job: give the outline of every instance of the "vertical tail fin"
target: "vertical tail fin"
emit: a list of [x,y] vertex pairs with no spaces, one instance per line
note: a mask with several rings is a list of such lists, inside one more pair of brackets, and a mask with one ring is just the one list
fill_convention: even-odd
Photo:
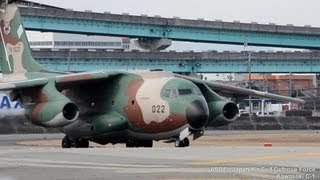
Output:
[[1,30],[0,31],[0,63],[1,69],[3,74],[17,74],[31,72],[37,72],[43,70],[42,66],[34,60],[31,54],[31,51],[23,25],[21,19],[20,14],[16,5],[14,4],[9,4],[0,8],[0,26]]

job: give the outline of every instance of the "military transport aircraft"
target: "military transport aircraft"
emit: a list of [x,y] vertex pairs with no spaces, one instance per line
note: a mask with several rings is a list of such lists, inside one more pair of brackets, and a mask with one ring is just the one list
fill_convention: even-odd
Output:
[[174,143],[176,147],[182,147],[189,146],[188,136],[192,136],[195,140],[203,134],[203,130],[209,123],[214,126],[220,126],[228,124],[235,120],[239,111],[236,104],[220,95],[231,97],[235,100],[245,98],[249,95],[293,102],[303,103],[303,100],[216,83],[166,72],[154,72],[100,71],[77,73],[65,73],[51,72],[45,69],[33,59],[26,35],[17,6],[13,3],[6,3],[1,0],[0,17],[1,36],[0,43],[0,63],[3,75],[0,81],[0,90],[10,91],[10,97],[12,101],[19,100],[25,105],[25,114],[30,121],[43,127],[59,127],[66,135],[62,141],[62,148],[79,147],[89,147],[89,140],[101,144],[113,143],[125,143],[127,147],[152,147],[154,141],[163,140]]

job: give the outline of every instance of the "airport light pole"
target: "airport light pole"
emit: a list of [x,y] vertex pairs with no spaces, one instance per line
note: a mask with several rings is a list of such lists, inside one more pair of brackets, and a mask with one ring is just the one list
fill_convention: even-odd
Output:
[[[249,79],[249,89],[252,89],[251,74],[251,53],[252,52],[248,51],[248,63]],[[252,102],[251,95],[249,95],[249,117],[251,121],[252,109]]]
[[67,60],[67,72],[70,72],[70,61],[71,49],[69,49]]
[[[247,70],[249,74],[249,89],[252,89],[251,76],[251,67],[252,69],[251,65],[252,67],[251,60],[251,51],[247,50],[248,43],[247,38],[244,43],[244,53],[247,54],[248,54],[248,62],[247,60],[248,65]],[[251,121],[252,109],[252,99],[250,93],[249,95],[249,118]]]
[[[293,90],[292,92],[293,88],[292,75],[291,71],[289,74],[289,89],[288,96],[291,97],[292,97],[292,94]],[[290,101],[289,105],[289,109],[290,111],[292,107],[292,103]]]

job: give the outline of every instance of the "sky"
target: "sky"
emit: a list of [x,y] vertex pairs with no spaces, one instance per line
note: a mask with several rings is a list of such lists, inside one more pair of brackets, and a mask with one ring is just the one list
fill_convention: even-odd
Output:
[[[91,10],[94,12],[104,12],[106,11],[117,14],[126,13],[137,15],[146,14],[150,16],[159,15],[163,17],[177,17],[191,19],[203,18],[207,20],[212,20],[219,19],[225,21],[233,21],[267,23],[273,23],[285,25],[288,24],[292,24],[301,26],[306,25],[311,25],[316,27],[320,27],[320,13],[319,9],[320,5],[320,0],[240,0],[160,0],[162,1],[154,0],[76,0],[32,0],[32,1],[61,7],[76,10]],[[194,43],[181,43],[186,47],[194,48]],[[198,44],[200,48],[212,48],[205,44]],[[234,48],[238,49],[240,47],[234,46],[228,46],[227,51]],[[219,45],[221,46],[216,46],[218,49],[225,48],[226,45]]]

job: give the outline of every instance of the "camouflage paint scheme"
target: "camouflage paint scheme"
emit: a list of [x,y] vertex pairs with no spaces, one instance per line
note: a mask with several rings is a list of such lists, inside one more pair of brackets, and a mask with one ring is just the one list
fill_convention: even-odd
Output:
[[[190,134],[197,131],[201,131],[208,123],[217,121],[222,118],[222,122],[229,123],[235,120],[238,110],[233,103],[222,97],[214,91],[234,97],[244,97],[249,94],[264,97],[271,97],[277,99],[302,103],[302,100],[240,88],[204,81],[167,72],[151,72],[101,71],[78,73],[73,74],[52,72],[46,70],[32,58],[30,49],[16,4],[7,5],[2,2],[0,13],[0,25],[1,29],[0,44],[0,63],[3,75],[0,81],[0,90],[11,90],[10,96],[11,100],[21,100],[26,108],[26,115],[32,122],[45,127],[61,127],[63,132],[72,137],[85,138],[102,144],[111,143],[124,143],[129,139],[138,139],[161,140],[179,137],[186,128]],[[184,90],[186,94],[181,94],[179,90]]]

